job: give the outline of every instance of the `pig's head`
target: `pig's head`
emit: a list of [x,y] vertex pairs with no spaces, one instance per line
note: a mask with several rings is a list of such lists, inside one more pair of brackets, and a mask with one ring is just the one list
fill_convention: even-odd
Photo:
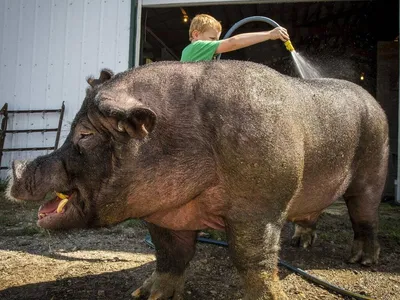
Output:
[[49,229],[64,229],[106,225],[120,222],[133,215],[126,213],[126,197],[131,187],[132,167],[141,145],[147,142],[147,136],[155,128],[156,116],[154,112],[129,93],[125,80],[117,80],[111,71],[103,69],[98,79],[88,78],[89,86],[87,90],[85,99],[71,126],[71,131],[62,146],[51,154],[39,157],[32,161],[14,161],[12,165],[12,174],[8,189],[9,197],[17,200],[42,202],[38,214],[38,226]]

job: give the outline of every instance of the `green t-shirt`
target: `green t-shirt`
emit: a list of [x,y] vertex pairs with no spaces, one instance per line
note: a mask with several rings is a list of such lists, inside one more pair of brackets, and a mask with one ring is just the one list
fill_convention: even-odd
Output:
[[194,42],[185,47],[182,53],[180,62],[188,62],[207,61],[212,60],[219,45],[220,45],[221,41],[203,41],[199,40]]

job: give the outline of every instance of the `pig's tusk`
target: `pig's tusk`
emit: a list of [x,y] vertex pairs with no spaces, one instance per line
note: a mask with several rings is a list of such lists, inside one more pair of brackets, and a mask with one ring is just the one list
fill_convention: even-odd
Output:
[[57,213],[61,213],[65,205],[67,204],[68,200],[69,199],[63,199],[59,204],[56,211]]
[[66,195],[58,192],[55,192],[56,195],[61,199],[67,199],[70,197]]

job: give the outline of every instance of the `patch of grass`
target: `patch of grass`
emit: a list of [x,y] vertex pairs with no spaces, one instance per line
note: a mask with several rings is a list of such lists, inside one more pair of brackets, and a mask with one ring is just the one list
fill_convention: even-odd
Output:
[[392,205],[389,203],[381,203],[380,207],[379,208],[380,214],[381,216],[388,215],[397,216],[395,217],[400,218],[400,206],[396,206]]
[[0,214],[0,225],[5,226],[15,226],[18,222],[13,215],[7,214]]
[[143,221],[138,219],[129,219],[125,221],[121,223],[120,222],[120,226],[126,228],[143,228],[144,226]]
[[31,236],[39,233],[43,233],[41,228],[40,228],[36,226],[28,226],[30,225],[20,228],[13,228],[8,230],[4,230],[1,234],[3,236]]
[[380,219],[379,230],[379,235],[386,240],[391,243],[395,244],[400,245],[400,232],[399,219],[397,218],[392,217],[388,217],[386,218],[382,218]]
[[400,243],[400,228],[399,224],[400,216],[400,206],[394,206],[388,203],[382,203],[379,208],[380,212],[379,227],[379,237],[382,242],[389,248],[393,247],[397,248]]

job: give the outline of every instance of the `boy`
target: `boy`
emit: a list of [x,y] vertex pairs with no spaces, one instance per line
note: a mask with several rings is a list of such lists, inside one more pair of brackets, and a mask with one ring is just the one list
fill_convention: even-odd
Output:
[[190,25],[189,32],[189,40],[192,42],[182,51],[181,62],[193,61],[191,62],[212,60],[214,56],[218,54],[232,51],[256,44],[268,40],[273,40],[280,39],[284,42],[290,39],[286,29],[282,27],[277,27],[269,31],[246,33],[236,35],[219,41],[222,29],[221,24],[216,19],[209,15],[205,14],[201,14],[195,16]]

